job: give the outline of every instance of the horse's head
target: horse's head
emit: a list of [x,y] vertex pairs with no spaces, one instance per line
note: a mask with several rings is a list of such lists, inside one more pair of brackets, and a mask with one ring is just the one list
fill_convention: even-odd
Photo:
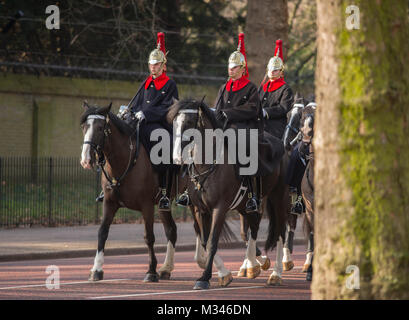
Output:
[[304,98],[298,95],[298,92],[295,97],[293,106],[291,111],[289,115],[289,120],[284,132],[283,138],[283,142],[286,150],[290,150],[296,142],[298,140],[300,127],[300,123],[303,109],[304,109],[305,102]]
[[84,140],[82,148],[81,158],[80,162],[83,168],[90,169],[94,167],[96,160],[95,154],[102,152],[105,136],[105,132],[104,132],[107,122],[107,117],[113,103],[110,103],[107,107],[89,106],[85,100],[83,106],[85,109],[81,117],[81,125],[84,137]]
[[310,102],[303,110],[301,120],[301,126],[300,131],[302,135],[302,142],[300,148],[300,152],[304,154],[308,153],[308,148],[310,148],[314,134],[314,117],[315,113],[316,105],[314,102]]
[[194,131],[202,125],[204,113],[210,116],[212,112],[203,101],[204,100],[186,99],[179,101],[175,99],[173,104],[168,111],[167,118],[168,123],[173,124],[174,132],[173,160],[175,164],[183,164],[186,155],[182,155],[181,150],[184,150],[187,145],[191,143],[194,135]]

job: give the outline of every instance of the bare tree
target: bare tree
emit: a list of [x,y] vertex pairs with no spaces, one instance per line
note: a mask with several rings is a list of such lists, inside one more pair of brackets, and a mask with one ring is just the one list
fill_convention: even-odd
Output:
[[275,43],[277,39],[283,40],[284,61],[286,59],[288,48],[288,13],[287,0],[248,0],[247,16],[246,21],[246,35],[245,39],[250,79],[258,85],[264,77],[266,71],[266,67],[269,60],[274,53]]
[[[355,11],[346,13],[350,0],[317,0],[318,52],[316,78],[317,113],[315,143],[315,199],[316,219],[315,232],[316,244],[312,290],[312,299],[409,299],[409,129],[409,88],[408,1],[396,1],[392,2],[355,0]],[[352,14],[356,14],[354,21],[356,29],[348,30],[346,20]]]

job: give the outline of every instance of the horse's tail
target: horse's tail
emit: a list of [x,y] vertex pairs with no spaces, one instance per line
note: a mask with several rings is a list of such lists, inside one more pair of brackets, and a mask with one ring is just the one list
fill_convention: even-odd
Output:
[[221,241],[226,243],[230,243],[238,241],[236,234],[234,233],[227,220],[228,219],[226,219],[222,227],[220,238]]

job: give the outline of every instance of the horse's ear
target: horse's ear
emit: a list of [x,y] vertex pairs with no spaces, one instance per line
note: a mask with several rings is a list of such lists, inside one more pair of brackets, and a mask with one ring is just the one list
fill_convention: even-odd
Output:
[[83,106],[86,110],[87,109],[90,107],[87,100],[84,100],[83,102]]
[[172,104],[175,104],[179,102],[179,100],[174,97],[172,97]]
[[109,111],[110,111],[112,106],[112,102],[111,101],[107,108],[109,113]]

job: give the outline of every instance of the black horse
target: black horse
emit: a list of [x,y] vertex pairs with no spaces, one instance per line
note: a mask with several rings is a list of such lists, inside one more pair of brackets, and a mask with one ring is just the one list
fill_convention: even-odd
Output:
[[[156,271],[157,261],[154,250],[155,239],[153,230],[154,218],[154,207],[160,196],[159,182],[157,173],[153,170],[149,156],[142,144],[137,142],[135,130],[111,112],[111,105],[104,107],[90,106],[84,101],[84,112],[81,117],[81,125],[84,137],[81,159],[81,165],[86,169],[92,169],[98,162],[103,172],[101,182],[105,195],[103,203],[103,216],[101,225],[98,232],[98,247],[93,267],[90,272],[89,280],[95,281],[103,279],[103,272],[104,250],[110,226],[118,209],[124,207],[142,212],[145,225],[145,241],[148,247],[149,257],[149,268],[145,277],[144,282],[157,282],[159,278],[168,280],[174,267],[174,253],[177,236],[175,223],[170,210],[158,210],[163,224],[168,242],[165,262],[159,270],[159,275]],[[179,179],[178,184],[182,189],[185,180]],[[172,196],[177,192],[173,189]]]

